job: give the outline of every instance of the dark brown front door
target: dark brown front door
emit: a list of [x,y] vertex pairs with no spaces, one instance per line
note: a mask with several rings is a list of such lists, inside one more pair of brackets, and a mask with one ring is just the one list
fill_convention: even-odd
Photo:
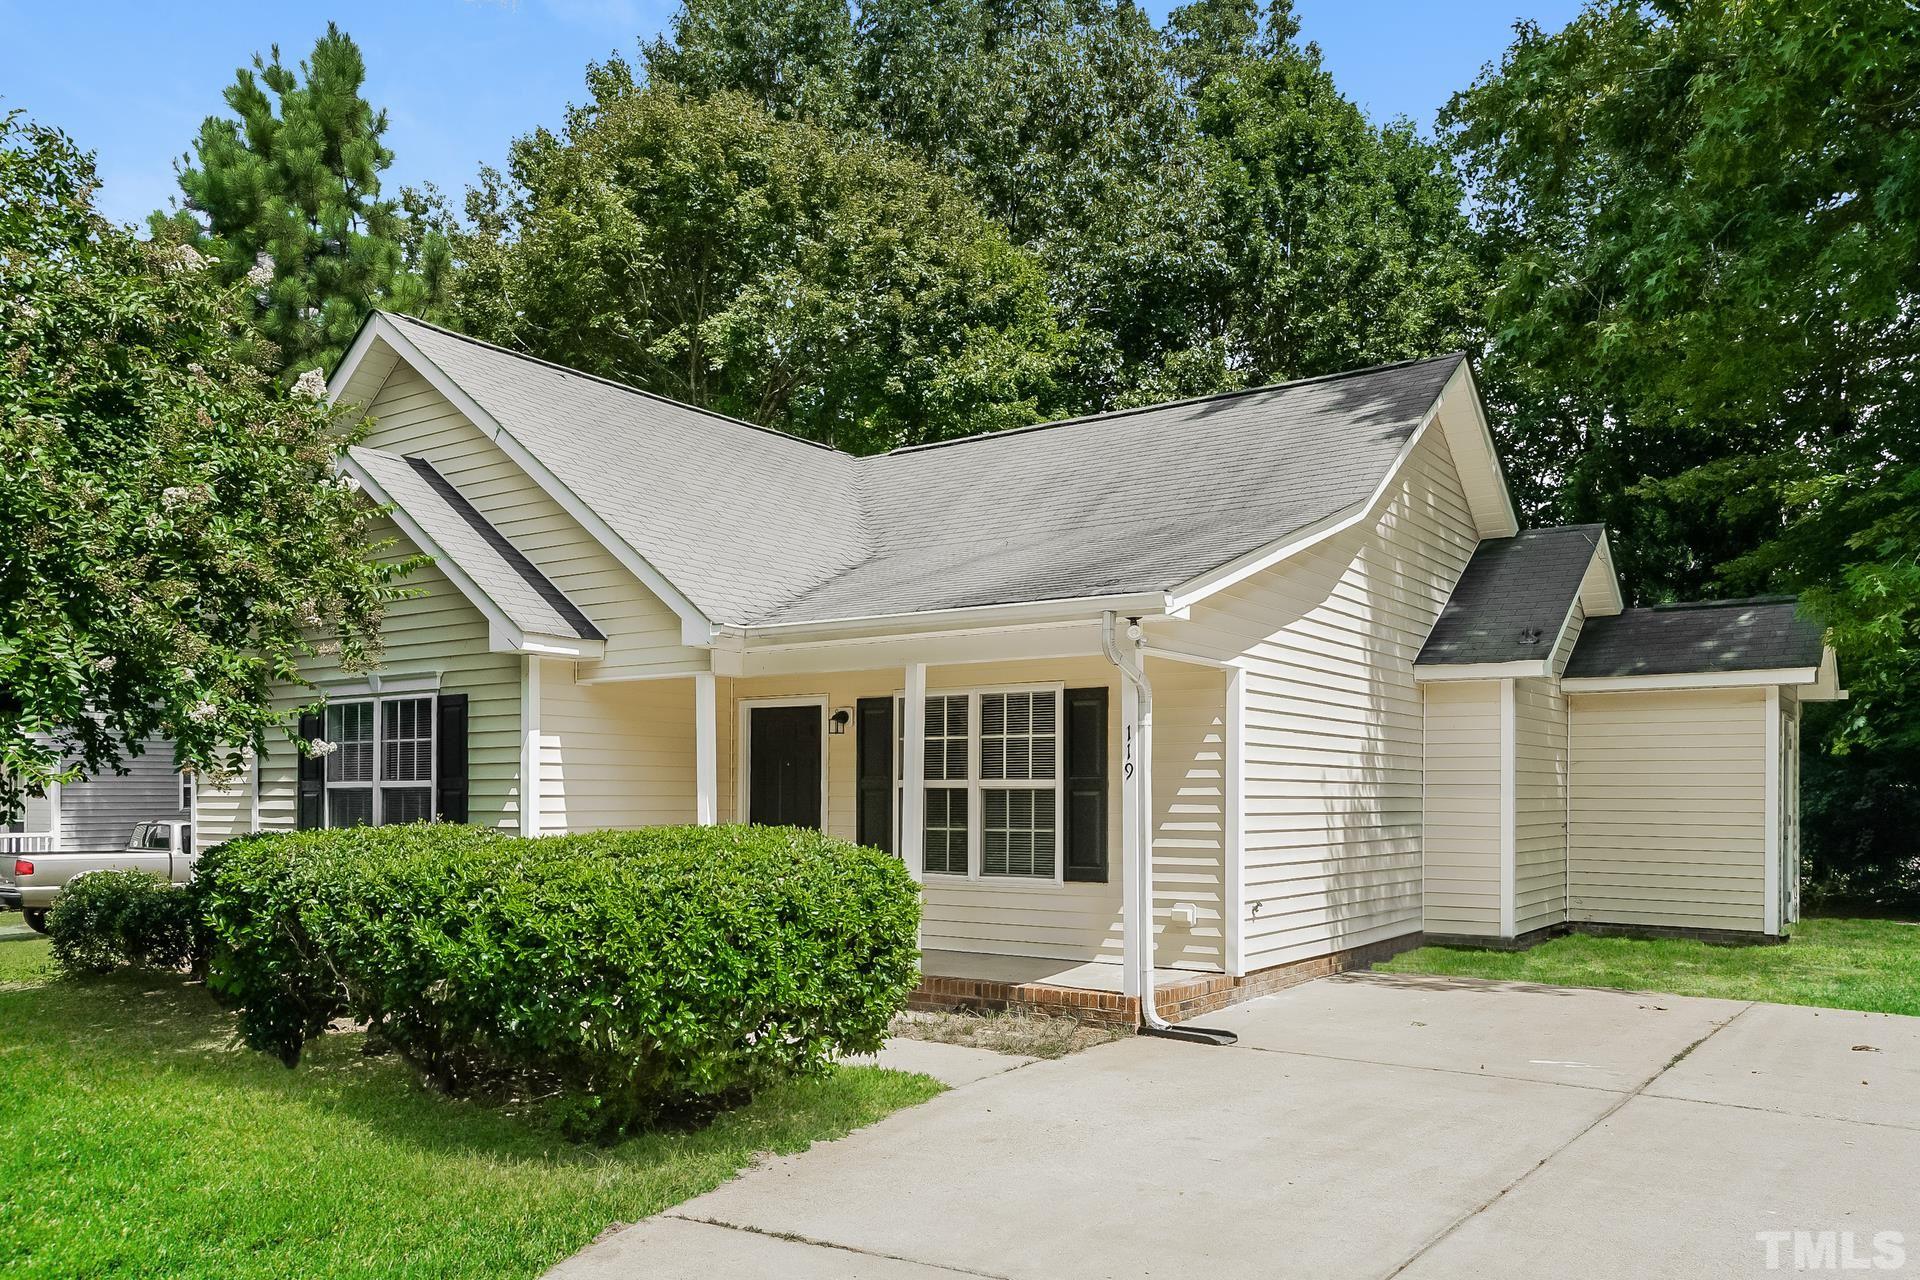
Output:
[[749,821],[755,824],[821,828],[821,710],[818,705],[749,707]]

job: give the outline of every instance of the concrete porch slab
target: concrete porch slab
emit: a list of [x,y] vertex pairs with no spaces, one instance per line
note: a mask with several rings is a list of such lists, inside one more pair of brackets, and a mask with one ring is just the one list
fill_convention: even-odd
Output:
[[[1036,985],[1119,994],[1123,988],[1123,966],[1117,961],[1078,962],[1065,960],[933,950],[922,953],[921,970],[925,977],[943,977],[1015,985]],[[1155,989],[1210,975],[1205,972],[1161,968],[1155,971]]]

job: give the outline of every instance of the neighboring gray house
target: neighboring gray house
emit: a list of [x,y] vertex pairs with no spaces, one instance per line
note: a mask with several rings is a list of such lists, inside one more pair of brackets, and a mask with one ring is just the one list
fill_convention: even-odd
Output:
[[163,739],[148,741],[142,754],[124,761],[127,774],[108,773],[86,781],[55,786],[47,796],[29,799],[24,813],[0,831],[0,855],[9,857],[40,852],[120,848],[129,838],[135,822],[191,819],[192,781],[174,767],[171,744]]

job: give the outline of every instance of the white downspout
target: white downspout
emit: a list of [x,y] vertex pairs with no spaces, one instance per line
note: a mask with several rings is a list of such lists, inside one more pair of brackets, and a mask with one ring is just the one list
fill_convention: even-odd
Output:
[[1133,837],[1134,849],[1123,849],[1123,860],[1134,878],[1135,899],[1139,905],[1134,922],[1138,933],[1136,978],[1143,1033],[1228,1045],[1238,1040],[1234,1033],[1168,1024],[1158,1013],[1155,1004],[1154,975],[1155,967],[1153,843],[1152,747],[1152,690],[1143,665],[1143,634],[1137,619],[1130,619],[1127,634],[1129,658],[1116,639],[1116,615],[1110,611],[1103,614],[1102,643],[1107,657],[1136,692],[1137,722],[1134,733],[1137,760],[1135,788],[1136,821],[1123,831]]

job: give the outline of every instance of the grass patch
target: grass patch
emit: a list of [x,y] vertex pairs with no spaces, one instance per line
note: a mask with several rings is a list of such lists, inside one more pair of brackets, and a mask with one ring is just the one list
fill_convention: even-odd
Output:
[[967,1046],[1032,1057],[1052,1059],[1123,1037],[1127,1033],[1119,1028],[1082,1023],[1074,1019],[1017,1012],[930,1012],[912,1011],[896,1015],[889,1029],[892,1036]]
[[1616,988],[1920,1016],[1920,925],[1895,920],[1856,918],[1810,918],[1800,921],[1789,944],[1777,946],[1727,946],[1672,939],[1638,939],[1566,935],[1521,952],[1435,946],[1410,951],[1373,967],[1382,971],[1523,981],[1549,985]]
[[10,914],[0,914],[0,1098],[4,1098],[7,1139],[0,1147],[0,1249],[9,1276],[188,1277],[534,1277],[615,1222],[632,1222],[720,1184],[764,1152],[790,1153],[844,1134],[941,1091],[932,1079],[866,1067],[839,1068],[830,1078],[782,1086],[695,1132],[655,1134],[600,1149],[570,1144],[525,1111],[449,1099],[422,1087],[400,1059],[363,1057],[361,1035],[336,1033],[313,1045],[297,1071],[232,1044],[230,1019],[196,986],[172,977],[123,975],[92,981],[57,980],[48,964],[46,943]]

